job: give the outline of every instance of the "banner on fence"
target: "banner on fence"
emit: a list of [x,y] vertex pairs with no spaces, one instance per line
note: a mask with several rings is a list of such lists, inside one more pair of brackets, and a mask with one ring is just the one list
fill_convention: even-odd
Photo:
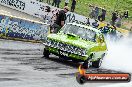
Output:
[[49,25],[41,23],[34,22],[26,20],[25,20],[18,18],[13,17],[4,15],[0,15],[0,36],[3,37],[7,38],[11,38],[15,39],[16,38],[22,40],[38,40],[36,41],[46,38],[47,35],[49,31]]

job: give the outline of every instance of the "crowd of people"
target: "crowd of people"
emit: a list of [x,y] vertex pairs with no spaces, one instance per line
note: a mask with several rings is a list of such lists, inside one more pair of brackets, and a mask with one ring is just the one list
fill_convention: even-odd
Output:
[[[97,20],[102,21],[100,22],[105,21],[106,17],[107,10],[101,7],[95,6],[90,4],[89,7],[91,11],[89,15],[89,17],[94,19]],[[128,11],[123,12],[123,14],[121,14],[117,11],[113,11],[115,12],[112,12],[111,19],[111,21],[109,22],[112,26],[121,27],[122,22],[121,24],[122,21],[122,18],[128,18]]]
[[[47,0],[46,3],[47,3],[58,8],[60,7],[61,0]],[[75,10],[76,4],[76,0],[70,0],[72,1],[71,6],[71,10],[69,11],[74,12]],[[68,6],[69,2],[69,0],[65,0],[65,2],[64,6]],[[43,2],[43,0],[38,0],[41,2]]]
[[97,19],[100,21],[104,21],[105,19],[106,14],[106,10],[103,8],[96,6],[90,4],[89,7],[91,11],[89,15],[90,18]]
[[[61,0],[53,0],[52,5],[53,6],[58,7],[58,9],[61,2]],[[74,12],[76,4],[76,0],[72,0],[71,8],[71,12]],[[65,0],[65,6],[68,6],[69,2],[69,0]],[[49,1],[50,0],[47,0],[47,4]],[[50,4],[50,3],[49,2],[49,4]]]
[[[122,18],[128,18],[128,11],[125,11],[122,15],[120,14],[116,11],[113,12],[111,16],[111,20],[106,26],[100,27],[99,26],[98,21],[102,21],[101,22],[105,21],[106,17],[107,10],[103,8],[97,6],[89,5],[89,6],[91,10],[90,15],[89,13],[90,18],[95,19],[95,22],[92,23],[92,25],[94,28],[98,28],[105,36],[108,34],[112,37],[114,36],[115,38],[117,37],[116,34],[116,27],[121,27],[121,24]],[[65,23],[66,17],[66,13],[70,10],[72,12],[74,12],[76,4],[76,0],[72,0],[71,8],[69,10],[68,3],[69,5],[69,0],[65,0],[65,2],[64,9],[59,11],[56,15],[57,15],[56,18],[56,19],[54,23],[51,28],[51,32],[53,33],[57,33]],[[51,5],[59,8],[59,6],[61,2],[61,0],[53,0],[51,4],[51,0],[47,0],[47,3]]]
[[[89,15],[89,17],[94,19],[97,20],[102,21],[100,22],[105,21],[106,17],[107,10],[101,7],[95,6],[90,4],[89,7],[91,11]],[[122,18],[128,18],[128,11],[126,11],[122,14],[119,14],[119,12],[115,11],[113,13],[112,11],[111,18],[111,19],[109,23],[113,26],[120,27],[121,27],[122,23]],[[54,0],[50,1],[52,0],[48,0],[45,2],[51,5],[59,8],[61,1],[62,0]],[[76,0],[72,0],[70,11],[73,12],[75,11],[76,4]],[[69,2],[69,0],[65,0],[65,2],[64,6],[68,6]],[[42,0],[41,0],[39,1],[44,1]]]

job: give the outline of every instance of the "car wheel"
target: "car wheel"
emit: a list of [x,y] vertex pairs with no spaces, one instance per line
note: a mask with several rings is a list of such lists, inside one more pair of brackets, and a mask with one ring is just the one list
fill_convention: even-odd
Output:
[[101,58],[96,61],[93,61],[92,63],[92,67],[97,68],[99,68],[101,66],[103,59],[103,58],[105,55],[104,53]]
[[78,73],[76,77],[77,82],[80,84],[84,84],[86,82],[86,78],[82,75],[81,75]]
[[92,56],[94,55],[91,55],[83,64],[83,68],[86,69],[91,67],[92,63],[91,59],[92,61]]
[[44,52],[43,53],[44,57],[49,58],[49,54],[51,53],[48,52],[50,51],[44,48]]
[[92,62],[92,67],[97,68],[99,68],[101,66],[102,60],[103,59],[99,59],[96,61]]

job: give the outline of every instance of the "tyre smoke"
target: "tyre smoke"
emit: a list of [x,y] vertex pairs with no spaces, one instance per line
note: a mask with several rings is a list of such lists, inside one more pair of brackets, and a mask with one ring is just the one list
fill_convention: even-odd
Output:
[[120,71],[132,73],[132,38],[127,38],[123,39],[119,41],[113,42],[109,40],[107,40],[108,53],[105,57],[101,66],[102,68],[115,70]]

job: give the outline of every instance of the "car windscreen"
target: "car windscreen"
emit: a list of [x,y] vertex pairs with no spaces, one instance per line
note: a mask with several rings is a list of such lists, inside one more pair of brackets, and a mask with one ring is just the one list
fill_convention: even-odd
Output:
[[69,24],[65,25],[62,29],[62,32],[66,34],[74,34],[78,36],[83,39],[88,40],[95,42],[95,37],[96,33],[93,31],[89,29],[87,29],[83,27],[78,26]]

